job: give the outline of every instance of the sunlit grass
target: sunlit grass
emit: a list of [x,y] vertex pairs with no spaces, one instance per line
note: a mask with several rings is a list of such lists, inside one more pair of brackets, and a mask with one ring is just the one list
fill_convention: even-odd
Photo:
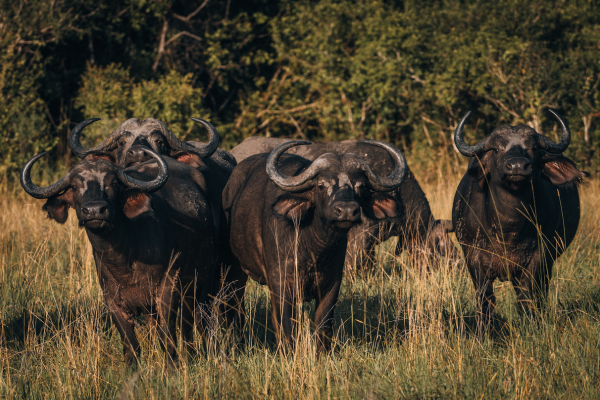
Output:
[[[418,252],[393,256],[393,240],[379,247],[376,269],[345,278],[335,316],[334,346],[331,354],[319,357],[315,353],[316,341],[309,323],[315,306],[305,305],[295,352],[285,355],[278,351],[268,311],[269,298],[266,288],[250,281],[246,297],[246,348],[239,348],[220,331],[211,333],[209,344],[197,337],[194,353],[183,356],[177,367],[169,368],[158,343],[147,336],[143,323],[137,328],[143,354],[137,371],[125,367],[118,333],[110,321],[101,295],[90,246],[83,230],[78,228],[73,212],[65,226],[48,220],[40,209],[43,202],[28,198],[19,188],[8,189],[6,184],[0,186],[0,320],[0,397],[5,398],[224,398],[326,399],[345,398],[596,398],[600,397],[600,210],[600,182],[593,181],[582,187],[582,219],[577,237],[555,266],[547,308],[537,320],[518,314],[514,292],[510,283],[496,283],[501,331],[489,335],[480,341],[473,334],[475,310],[474,288],[462,262],[456,267],[449,259],[433,260]],[[433,174],[429,181],[420,178],[436,218],[450,218],[451,203],[459,177],[439,179]]]

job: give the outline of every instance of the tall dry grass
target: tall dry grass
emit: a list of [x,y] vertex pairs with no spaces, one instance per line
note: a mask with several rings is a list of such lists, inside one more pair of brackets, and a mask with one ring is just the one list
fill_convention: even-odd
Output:
[[[40,209],[42,202],[27,197],[20,189],[0,184],[0,397],[4,398],[259,398],[291,399],[380,398],[600,398],[600,242],[598,232],[600,221],[600,182],[592,181],[582,188],[582,221],[576,239],[555,265],[548,304],[540,318],[532,320],[517,313],[515,296],[510,283],[496,283],[501,330],[479,340],[473,333],[475,309],[474,288],[462,263],[454,267],[449,260],[432,260],[418,253],[393,256],[394,243],[385,243],[378,249],[376,269],[345,279],[335,316],[335,334],[332,354],[320,357],[315,355],[316,340],[308,323],[314,306],[305,305],[295,352],[285,355],[278,352],[270,320],[267,288],[250,282],[246,297],[246,348],[237,348],[221,331],[214,331],[209,344],[197,338],[194,354],[186,354],[176,367],[169,369],[159,344],[144,334],[143,322],[139,327],[143,355],[137,370],[128,369],[122,362],[122,349],[116,329],[111,324],[100,291],[89,243],[72,213],[67,223],[61,226],[47,219]],[[427,180],[418,175],[437,218],[450,218],[451,201],[460,176],[432,172]]]

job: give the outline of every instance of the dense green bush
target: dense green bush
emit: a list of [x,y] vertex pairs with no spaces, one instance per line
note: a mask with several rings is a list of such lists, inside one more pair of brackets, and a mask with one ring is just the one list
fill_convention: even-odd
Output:
[[190,133],[194,123],[189,117],[194,116],[210,119],[210,111],[202,108],[202,90],[191,85],[192,73],[183,76],[176,72],[172,71],[158,80],[149,80],[136,83],[131,77],[129,71],[115,64],[111,64],[105,68],[91,66],[82,77],[82,82],[79,94],[75,101],[75,105],[81,109],[84,114],[103,119],[90,126],[86,131],[86,137],[90,146],[95,144],[104,138],[126,119],[134,117],[142,119],[147,117],[151,117],[161,120],[183,139]]
[[52,31],[43,27],[53,22],[60,26],[60,21],[53,20],[52,12],[43,4],[38,5],[42,8],[36,11],[26,6],[9,5],[4,2],[0,7],[0,58],[1,62],[0,79],[0,147],[0,173],[20,167],[24,158],[32,153],[47,150],[56,145],[56,140],[49,133],[49,122],[45,112],[45,103],[38,93],[38,81],[44,73],[40,52],[31,49],[38,49],[55,39]]
[[[336,1],[288,4],[282,17],[273,22],[271,30],[279,67],[269,87],[261,94],[253,93],[248,106],[248,122],[252,128],[277,134],[284,132],[332,140],[353,137],[375,137],[412,148],[450,148],[452,130],[468,109],[476,112],[469,123],[479,126],[479,136],[502,124],[528,124],[541,132],[556,130],[556,123],[545,110],[551,106],[567,117],[576,135],[571,155],[589,162],[592,154],[584,151],[594,147],[600,131],[591,121],[600,114],[600,98],[597,90],[600,68],[599,48],[600,42],[599,7],[590,2],[559,4],[552,2],[407,2],[399,4],[380,1]],[[243,135],[256,132],[248,128]]]
[[600,143],[600,4],[593,1],[419,1],[347,0],[294,2],[287,0],[214,1],[66,0],[51,2],[32,0],[28,2],[4,2],[0,7],[0,41],[2,48],[0,139],[4,170],[13,171],[33,153],[56,146],[55,159],[68,160],[67,135],[74,124],[88,117],[104,118],[85,136],[91,141],[98,140],[126,118],[151,116],[164,120],[177,134],[190,135],[190,116],[202,116],[217,124],[227,149],[249,135],[296,136],[320,141],[370,137],[386,140],[413,154],[413,162],[430,163],[439,155],[452,155],[452,129],[467,110],[475,111],[468,126],[469,141],[478,139],[500,124],[527,124],[552,137],[557,125],[545,109],[556,108],[569,122],[575,137],[567,154],[595,170],[598,158],[595,151]]

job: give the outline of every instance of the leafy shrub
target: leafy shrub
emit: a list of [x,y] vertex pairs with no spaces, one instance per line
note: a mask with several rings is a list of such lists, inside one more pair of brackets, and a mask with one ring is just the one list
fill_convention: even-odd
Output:
[[167,127],[183,139],[189,135],[195,123],[189,117],[198,117],[210,120],[210,112],[202,107],[202,91],[192,86],[192,74],[182,75],[174,71],[159,79],[143,81],[136,83],[130,75],[129,71],[117,64],[111,64],[106,67],[90,66],[82,78],[82,85],[75,103],[82,111],[86,118],[101,118],[101,120],[91,125],[85,132],[85,143],[90,146],[104,139],[120,124],[128,118],[136,118],[143,119],[149,117],[155,118],[165,123]]

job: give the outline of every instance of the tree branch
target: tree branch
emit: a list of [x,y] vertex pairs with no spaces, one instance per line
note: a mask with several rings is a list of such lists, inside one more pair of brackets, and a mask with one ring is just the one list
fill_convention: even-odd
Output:
[[516,118],[519,118],[519,115],[514,111],[510,109],[503,103],[500,100],[492,98],[491,96],[485,95],[484,97],[498,107],[504,110]]
[[313,107],[316,106],[316,103],[312,103],[310,104],[296,107],[291,109],[285,110],[267,110],[262,113],[263,114],[289,114],[305,110]]
[[157,56],[153,65],[152,68],[153,71],[156,72],[161,57],[164,52],[166,34],[168,30],[168,22],[165,17],[164,19],[163,17],[163,25],[160,38],[158,52]]
[[174,17],[184,22],[188,22],[206,6],[209,0],[205,0],[199,7],[190,14],[185,17],[175,13],[172,13],[173,17]]
[[452,130],[452,128],[449,128],[442,125],[436,122],[430,118],[426,115],[425,114],[421,114],[420,117],[423,121],[430,123],[436,126],[440,129],[448,129]]
[[199,37],[186,31],[183,31],[178,33],[164,43],[164,47],[166,47],[170,44],[177,39],[182,36],[187,36],[192,38],[198,41],[202,41],[202,38]]
[[130,7],[128,6],[126,7],[122,10],[120,11],[116,14],[116,18],[120,18],[123,15],[128,11]]

